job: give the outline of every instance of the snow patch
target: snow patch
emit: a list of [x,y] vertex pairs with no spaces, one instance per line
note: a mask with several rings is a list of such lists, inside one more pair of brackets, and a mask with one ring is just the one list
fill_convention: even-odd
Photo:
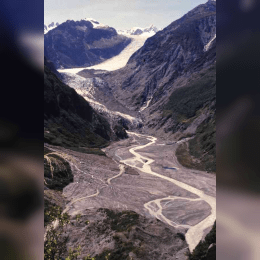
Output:
[[44,23],[44,34],[45,34],[49,31],[57,27],[59,24],[58,22],[53,22],[48,25],[45,25]]
[[209,50],[212,43],[216,38],[216,33],[211,40],[204,46],[204,52],[208,51]]
[[152,96],[147,102],[147,104],[138,111],[140,112],[147,108],[149,105],[152,99]]
[[94,29],[103,28],[107,28],[110,26],[106,25],[105,25],[101,23],[100,23],[96,20],[92,18],[85,18],[82,20],[88,21],[92,23]]

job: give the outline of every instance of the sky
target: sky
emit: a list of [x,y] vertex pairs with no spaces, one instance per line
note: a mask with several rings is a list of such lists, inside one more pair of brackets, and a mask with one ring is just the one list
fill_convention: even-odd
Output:
[[198,5],[207,2],[207,0],[44,0],[44,24],[48,24],[52,22],[64,22],[67,20],[80,20],[86,18],[92,18],[103,24],[108,25],[117,29],[129,29],[133,27],[147,27],[152,24],[158,28],[164,28],[174,21],[179,18]]

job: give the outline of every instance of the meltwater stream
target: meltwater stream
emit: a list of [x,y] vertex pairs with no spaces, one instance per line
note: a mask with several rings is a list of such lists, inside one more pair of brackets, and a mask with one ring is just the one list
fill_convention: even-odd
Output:
[[[187,184],[166,176],[157,173],[152,171],[150,166],[155,160],[143,156],[137,153],[136,151],[144,148],[156,143],[157,138],[155,137],[143,135],[131,132],[127,133],[131,135],[141,136],[147,138],[150,142],[147,144],[134,147],[129,149],[129,152],[135,156],[124,160],[120,160],[120,162],[137,169],[145,173],[150,174],[155,176],[166,180],[173,183],[178,186],[192,193],[196,194],[200,198],[194,199],[183,197],[169,196],[165,198],[154,200],[144,204],[144,207],[148,210],[150,214],[174,227],[178,227],[189,228],[185,236],[191,253],[203,237],[203,231],[213,225],[215,221],[216,217],[216,200],[214,197],[207,195],[202,191],[198,189]],[[160,203],[163,200],[173,200],[180,199],[191,201],[203,200],[210,205],[211,209],[211,214],[197,224],[193,226],[178,224],[166,218],[162,213],[162,207]],[[140,167],[136,166],[135,162],[143,163],[141,164],[144,166]],[[157,205],[156,208],[151,205]]]

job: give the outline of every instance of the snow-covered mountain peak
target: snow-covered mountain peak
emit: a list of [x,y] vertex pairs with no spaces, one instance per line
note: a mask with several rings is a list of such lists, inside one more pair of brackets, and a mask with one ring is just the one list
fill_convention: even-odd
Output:
[[[85,18],[80,20],[83,20],[88,21],[92,23],[94,29],[95,28],[109,28],[109,26],[98,22],[98,21],[92,18]],[[55,28],[59,25],[61,25],[57,22],[53,22],[48,25],[45,25],[44,23],[44,34],[45,34],[49,31]]]
[[45,34],[49,31],[57,27],[59,24],[58,22],[52,22],[48,25],[45,25],[44,23],[44,34]]
[[150,27],[144,29],[144,32],[154,32],[154,33],[158,32],[157,26],[156,28],[152,23],[150,26]]
[[134,27],[128,30],[117,30],[118,34],[122,34],[127,36],[132,35],[148,35],[149,33],[149,36],[153,36],[155,33],[159,31],[152,23],[150,26],[145,28],[139,27]]
[[84,18],[83,20],[91,22],[93,26],[93,28],[107,28],[110,26],[106,25],[105,25],[101,23],[100,23],[96,20],[92,18]]

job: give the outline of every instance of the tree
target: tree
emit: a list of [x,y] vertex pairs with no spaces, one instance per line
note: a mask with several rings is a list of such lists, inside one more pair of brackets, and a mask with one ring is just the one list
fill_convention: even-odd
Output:
[[66,244],[69,236],[64,235],[64,227],[70,223],[70,219],[68,213],[62,213],[60,207],[56,206],[51,206],[47,212],[46,211],[46,216],[48,216],[48,219],[52,221],[52,222],[47,228],[44,244],[44,260],[60,260],[62,255],[68,254],[67,260],[75,260],[81,253],[81,246],[79,246],[75,249],[70,248],[68,253]]

